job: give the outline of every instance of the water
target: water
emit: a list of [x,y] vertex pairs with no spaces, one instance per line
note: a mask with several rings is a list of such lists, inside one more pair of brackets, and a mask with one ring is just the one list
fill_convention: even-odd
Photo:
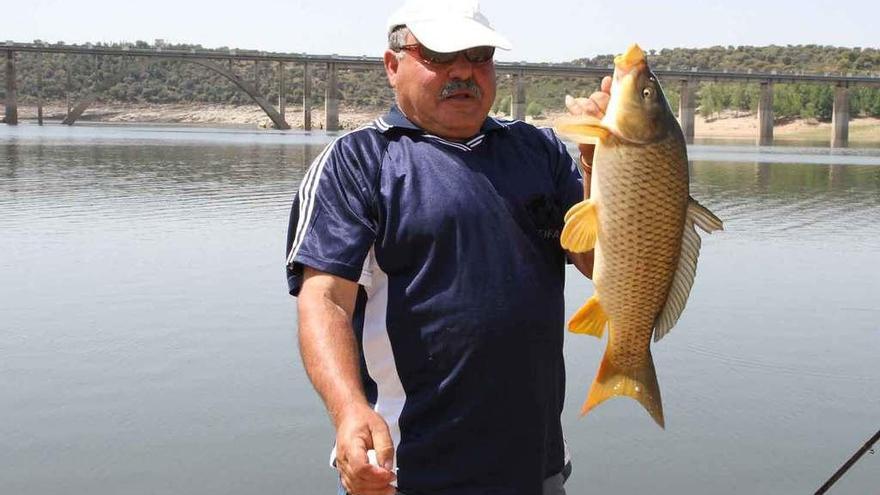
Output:
[[[306,166],[328,140],[327,135],[181,128],[0,126],[0,494],[147,494],[334,493],[335,479],[326,462],[333,435],[327,418],[302,369],[295,343],[296,313],[283,276],[284,240],[290,199]],[[725,232],[705,237],[697,282],[686,312],[672,334],[654,348],[667,419],[667,431],[660,431],[634,400],[611,400],[583,419],[577,415],[605,344],[589,337],[567,336],[568,398],[563,418],[575,466],[568,493],[813,493],[880,425],[880,323],[880,151],[702,146],[692,150],[692,193],[725,220]],[[880,488],[880,455],[867,455],[837,484],[834,493],[876,493]],[[573,312],[591,292],[590,284],[570,270],[566,311]]]

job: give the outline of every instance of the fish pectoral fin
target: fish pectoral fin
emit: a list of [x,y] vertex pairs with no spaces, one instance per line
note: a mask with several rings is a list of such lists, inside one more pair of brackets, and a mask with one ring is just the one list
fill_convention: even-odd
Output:
[[689,198],[678,265],[669,291],[665,305],[655,320],[654,335],[654,342],[658,341],[668,334],[680,317],[684,309],[694,282],[701,243],[701,239],[696,230],[695,225],[710,233],[723,228],[721,220],[710,211],[701,205],[693,198]]
[[687,216],[698,226],[707,233],[711,233],[718,230],[723,230],[723,222],[713,213],[708,209],[700,204],[693,198],[689,196],[689,200],[687,210]]
[[562,247],[572,252],[579,253],[588,252],[594,248],[598,237],[598,217],[596,209],[596,203],[592,200],[585,200],[573,206],[565,215],[565,223],[560,240]]
[[608,349],[606,349],[596,377],[591,387],[580,414],[585,415],[607,399],[618,396],[628,396],[639,402],[661,428],[665,428],[660,392],[652,357],[649,349],[642,366],[632,369],[623,369],[615,366],[610,358]]
[[579,144],[595,144],[611,135],[611,131],[602,124],[601,120],[595,117],[587,115],[580,115],[574,116],[570,115],[559,118],[554,125],[554,129],[558,134]]
[[590,335],[600,338],[603,336],[605,326],[608,320],[607,316],[602,308],[596,295],[593,295],[572,317],[569,321],[568,326],[569,331],[576,333]]

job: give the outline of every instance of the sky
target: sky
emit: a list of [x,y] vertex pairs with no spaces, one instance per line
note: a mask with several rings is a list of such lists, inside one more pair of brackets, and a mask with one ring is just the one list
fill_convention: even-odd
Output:
[[[534,3],[506,0],[482,0],[480,5],[494,27],[513,41],[513,50],[495,54],[499,61],[562,62],[601,54],[618,53],[635,41],[647,50],[680,47],[810,44],[880,48],[880,1],[836,0],[722,0],[643,2],[624,0],[542,0]],[[386,19],[403,0],[339,0],[327,1],[273,0],[229,1],[152,0],[145,2],[110,0],[0,0],[0,40],[79,43],[164,40],[171,43],[192,43],[211,48],[223,46],[279,52],[296,53],[381,56],[385,46]]]

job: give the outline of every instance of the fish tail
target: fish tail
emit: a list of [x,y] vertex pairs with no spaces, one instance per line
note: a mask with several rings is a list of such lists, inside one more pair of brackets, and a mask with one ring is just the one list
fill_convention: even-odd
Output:
[[634,369],[624,369],[617,366],[612,362],[606,349],[596,377],[581,411],[581,415],[586,415],[591,410],[606,400],[616,396],[627,396],[636,400],[642,405],[661,428],[665,428],[660,392],[652,357],[649,348],[647,358],[642,366]]

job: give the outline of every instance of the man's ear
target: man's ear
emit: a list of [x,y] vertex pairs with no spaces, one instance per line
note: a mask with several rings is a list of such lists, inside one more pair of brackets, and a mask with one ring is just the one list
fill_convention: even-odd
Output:
[[397,71],[398,71],[400,61],[397,57],[397,53],[390,50],[386,50],[384,56],[384,64],[389,83],[392,88],[396,88]]

